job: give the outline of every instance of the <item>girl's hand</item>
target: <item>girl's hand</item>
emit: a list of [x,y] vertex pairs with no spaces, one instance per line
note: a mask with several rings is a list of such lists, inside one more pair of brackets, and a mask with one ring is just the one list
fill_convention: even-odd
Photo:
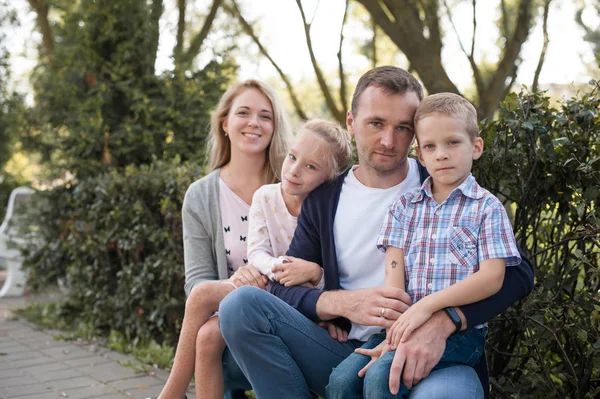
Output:
[[240,287],[245,285],[249,285],[257,287],[264,290],[268,281],[268,278],[260,273],[253,265],[247,265],[241,267],[230,277],[230,281],[237,287]]
[[273,266],[272,271],[275,275],[278,282],[287,287],[309,283],[313,287],[319,283],[322,275],[322,269],[318,264],[306,261],[302,259],[289,256],[287,256],[288,262],[286,262]]
[[326,322],[319,322],[318,325],[326,329],[329,333],[332,338],[337,340],[340,342],[346,342],[348,337],[348,332],[345,330],[334,324],[330,322],[324,321]]
[[367,349],[359,348],[355,349],[355,352],[366,356],[370,356],[371,358],[370,362],[362,369],[358,372],[358,376],[362,378],[366,375],[368,368],[374,363],[385,353],[392,351],[391,346],[384,339],[379,345],[372,349]]
[[400,343],[406,342],[411,333],[431,318],[433,312],[429,311],[423,299],[407,309],[396,321],[389,330],[387,336],[387,341],[391,346],[395,350]]

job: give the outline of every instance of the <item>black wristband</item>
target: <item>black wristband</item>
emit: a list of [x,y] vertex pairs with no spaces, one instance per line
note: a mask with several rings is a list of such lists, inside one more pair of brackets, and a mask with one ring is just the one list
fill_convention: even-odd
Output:
[[447,307],[443,309],[455,325],[456,327],[456,332],[460,331],[462,327],[462,322],[460,317],[456,311],[453,307]]

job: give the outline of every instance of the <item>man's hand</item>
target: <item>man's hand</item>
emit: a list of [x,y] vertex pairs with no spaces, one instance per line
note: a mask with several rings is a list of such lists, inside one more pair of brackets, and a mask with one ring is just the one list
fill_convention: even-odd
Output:
[[389,382],[389,387],[392,394],[397,394],[399,390],[400,380],[400,374],[404,368],[402,380],[407,388],[410,389],[424,378],[428,376],[434,366],[438,363],[442,356],[444,351],[447,338],[455,331],[455,326],[446,314],[442,311],[436,313],[424,324],[413,332],[406,342],[399,343],[391,366]]
[[324,321],[326,322],[319,322],[318,325],[327,330],[332,338],[337,340],[340,342],[346,342],[348,337],[348,332],[333,323]]
[[403,290],[399,288],[385,287],[379,287],[353,290],[325,291],[319,298],[317,302],[317,313],[320,319],[325,320],[329,320],[339,316],[345,317],[355,323],[368,326],[379,326],[383,328],[389,328],[402,313],[407,310],[411,303],[410,296]]
[[232,283],[238,287],[246,285],[251,285],[265,290],[266,285],[268,281],[268,277],[263,275],[252,265],[245,266],[241,266],[229,279]]
[[319,283],[322,275],[322,269],[318,264],[298,258],[287,256],[288,261],[280,264],[273,266],[272,271],[276,276],[277,281],[281,284],[287,287],[308,283],[314,287]]

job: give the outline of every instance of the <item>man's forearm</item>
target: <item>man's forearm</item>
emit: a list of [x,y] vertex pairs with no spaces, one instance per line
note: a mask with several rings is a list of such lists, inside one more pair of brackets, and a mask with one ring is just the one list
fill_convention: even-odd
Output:
[[329,320],[333,319],[337,317],[345,317],[343,295],[344,297],[345,292],[341,290],[336,291],[328,291],[322,293],[317,301],[316,306],[316,312],[319,319],[324,320]]

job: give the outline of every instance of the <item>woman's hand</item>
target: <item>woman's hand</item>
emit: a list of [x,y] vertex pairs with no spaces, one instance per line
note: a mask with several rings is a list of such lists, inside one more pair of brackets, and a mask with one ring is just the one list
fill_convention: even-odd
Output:
[[229,280],[237,287],[248,285],[257,287],[264,290],[268,281],[268,277],[263,275],[252,265],[245,265],[247,266],[242,266],[231,276]]
[[368,368],[374,363],[384,354],[393,350],[386,340],[383,340],[379,345],[372,349],[367,349],[359,348],[355,349],[355,352],[366,356],[370,356],[371,358],[370,362],[362,369],[359,371],[358,376],[362,378],[366,375]]
[[288,261],[280,264],[273,266],[272,271],[275,275],[278,282],[287,287],[304,284],[307,283],[314,287],[318,284],[322,276],[322,269],[318,264],[298,258],[287,256]]

